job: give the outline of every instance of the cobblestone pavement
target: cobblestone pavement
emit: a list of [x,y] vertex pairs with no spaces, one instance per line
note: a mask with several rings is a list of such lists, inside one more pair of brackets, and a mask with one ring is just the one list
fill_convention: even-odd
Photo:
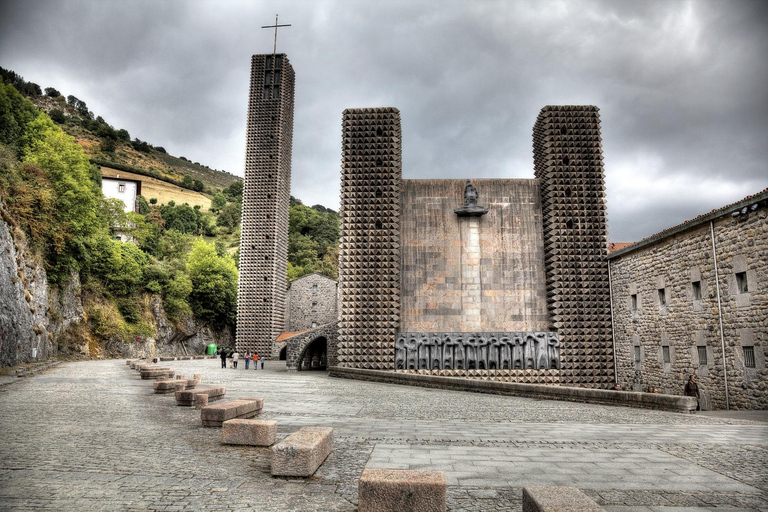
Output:
[[227,385],[227,398],[258,396],[266,400],[261,417],[277,419],[281,438],[303,425],[334,426],[334,451],[311,479],[271,478],[269,471],[268,449],[220,445],[220,430],[201,428],[198,410],[176,406],[172,395],[153,395],[151,381],[143,381],[120,360],[67,363],[35,376],[0,386],[0,510],[356,510],[358,477],[365,466],[441,470],[447,474],[449,510],[521,510],[521,486],[534,484],[578,486],[610,512],[768,511],[768,423],[731,418],[467,393],[329,378],[325,373],[284,371],[277,362],[269,363],[266,371],[220,369],[218,360],[173,361],[161,363],[187,376],[202,372],[204,383]]

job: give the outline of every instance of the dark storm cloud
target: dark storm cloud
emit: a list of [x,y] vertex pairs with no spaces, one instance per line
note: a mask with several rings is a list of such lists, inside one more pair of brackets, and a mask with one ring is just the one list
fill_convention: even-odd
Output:
[[0,15],[0,64],[32,80],[80,97],[115,126],[127,128],[133,135],[210,166],[242,174],[250,54],[271,52],[272,32],[258,27],[272,22],[277,11],[281,22],[294,25],[281,31],[277,50],[286,52],[297,72],[292,194],[309,203],[338,207],[341,111],[352,107],[397,106],[402,114],[404,177],[532,177],[531,130],[539,109],[548,104],[595,104],[601,108],[611,240],[632,241],[767,187],[768,88],[766,11],[765,2],[640,1],[361,2],[325,1],[309,2],[42,2],[4,3]]

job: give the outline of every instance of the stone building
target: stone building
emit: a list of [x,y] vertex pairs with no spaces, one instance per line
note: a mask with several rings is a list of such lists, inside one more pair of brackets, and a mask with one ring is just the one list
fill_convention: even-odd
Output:
[[396,108],[348,109],[343,114],[341,197],[341,238],[339,256],[340,317],[336,358],[341,367],[396,370],[488,379],[608,387],[614,379],[610,324],[605,205],[599,119],[596,106],[556,106],[543,108],[534,128],[534,179],[464,180],[402,180],[400,114]]
[[287,310],[285,331],[295,332],[302,331],[337,321],[337,301],[338,285],[336,281],[320,274],[313,273],[292,281],[289,285],[287,296]]
[[765,365],[768,340],[768,190],[668,229],[610,254],[610,264],[614,319],[617,381],[625,389],[647,391],[649,387],[658,388],[662,393],[681,394],[688,376],[696,372],[703,397],[703,405],[715,408],[763,409],[768,407],[768,372]]
[[284,54],[252,56],[247,129],[247,137],[240,249],[240,275],[238,287],[238,302],[236,346],[239,351],[254,351],[268,356],[272,353],[274,341],[285,327],[289,209],[295,75],[292,67]]

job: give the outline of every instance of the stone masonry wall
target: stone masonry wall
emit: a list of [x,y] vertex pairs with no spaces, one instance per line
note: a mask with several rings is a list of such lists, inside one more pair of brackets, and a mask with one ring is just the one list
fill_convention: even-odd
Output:
[[[540,198],[538,179],[478,179],[472,181],[479,193],[479,204],[489,208],[489,212],[481,217],[460,217],[453,211],[464,203],[465,180],[403,180],[401,211],[401,332],[547,331],[549,327]],[[479,236],[473,237],[470,232],[474,221]],[[468,259],[468,252],[477,253],[476,258]],[[477,247],[469,247],[476,237]]]
[[[647,390],[648,386],[657,387],[662,393],[682,394],[686,380],[693,371],[697,373],[701,393],[715,410],[726,407],[723,356],[710,222],[704,221],[632,250],[621,250],[610,258],[618,381],[624,389]],[[714,229],[724,336],[725,356],[730,406],[739,409],[763,409],[768,407],[768,371],[765,364],[768,347],[768,207],[763,207],[733,218],[731,208],[714,220]],[[752,347],[756,368],[745,367],[745,347]],[[747,291],[739,291],[741,275],[745,278]],[[699,351],[706,354],[706,362],[699,358]]]
[[319,274],[313,273],[291,282],[288,294],[288,312],[285,330],[293,332],[312,328],[314,323],[316,327],[337,321],[337,281]]

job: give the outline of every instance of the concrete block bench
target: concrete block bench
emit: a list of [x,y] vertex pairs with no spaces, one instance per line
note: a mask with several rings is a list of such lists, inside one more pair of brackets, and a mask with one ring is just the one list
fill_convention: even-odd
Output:
[[381,469],[364,469],[359,482],[359,512],[446,512],[446,480],[443,472],[437,471],[424,471]]
[[259,398],[248,398],[244,399],[236,399],[228,402],[206,406],[201,409],[201,419],[203,427],[222,427],[223,422],[234,419],[243,419],[252,418],[261,412],[263,405],[263,399]]
[[232,419],[223,422],[222,427],[222,443],[227,444],[257,446],[270,446],[275,443],[277,432],[277,422],[273,420],[237,419]]
[[285,439],[271,448],[271,475],[276,476],[286,476],[309,477],[318,469],[331,452],[333,439],[333,429],[329,427],[305,427],[285,438]]
[[175,397],[177,405],[182,406],[193,406],[195,401],[195,394],[203,394],[207,395],[209,400],[212,401],[223,397],[226,393],[226,387],[222,386],[210,386],[208,387],[203,387],[190,390],[177,391]]
[[523,512],[602,512],[604,509],[591,499],[579,489],[572,487],[544,486],[531,486],[523,488]]
[[153,389],[156,394],[164,394],[173,393],[187,389],[187,380],[158,380],[153,383]]
[[174,377],[175,373],[174,371],[167,368],[143,368],[140,373],[143,380],[158,379],[170,379]]

